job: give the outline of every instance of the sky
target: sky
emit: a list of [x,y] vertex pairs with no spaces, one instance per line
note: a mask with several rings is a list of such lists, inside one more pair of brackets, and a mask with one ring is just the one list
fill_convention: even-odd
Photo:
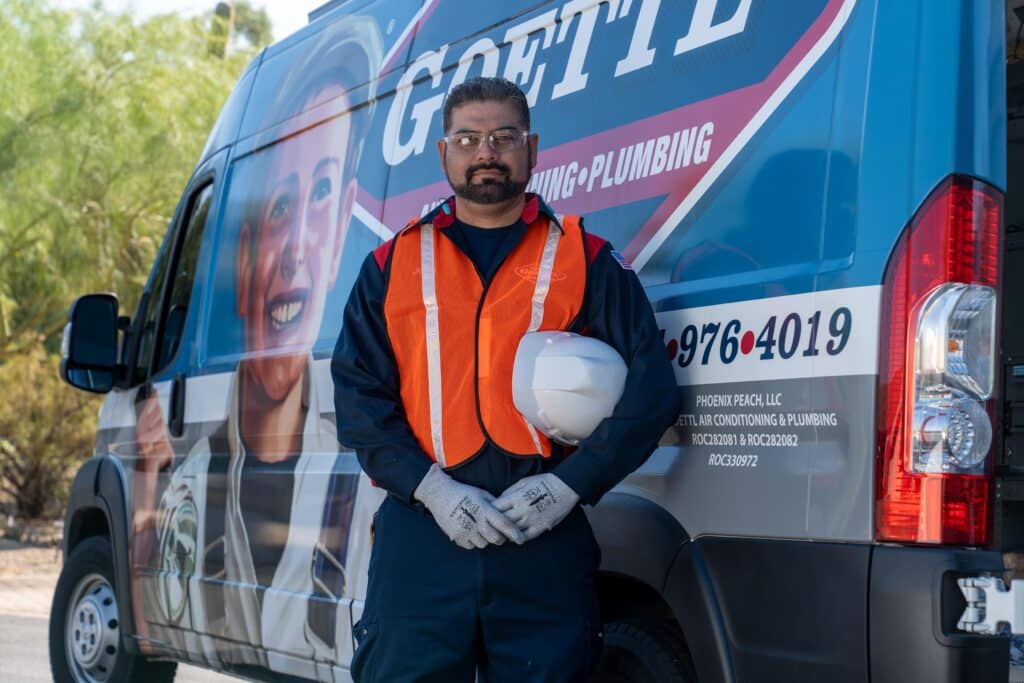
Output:
[[[251,5],[265,8],[272,22],[275,40],[280,40],[307,23],[307,16],[310,11],[323,4],[327,0],[252,0]],[[200,11],[211,9],[217,4],[217,0],[101,0],[101,4],[110,10],[121,11],[129,8],[142,18],[161,13],[176,12],[194,14]],[[95,0],[57,0],[56,4],[65,7],[87,7],[92,5]]]

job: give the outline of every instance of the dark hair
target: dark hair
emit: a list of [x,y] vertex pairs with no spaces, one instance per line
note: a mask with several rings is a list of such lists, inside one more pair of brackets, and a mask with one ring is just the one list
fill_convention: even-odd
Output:
[[446,135],[451,125],[451,117],[453,109],[469,102],[482,101],[501,101],[508,102],[518,109],[521,121],[529,131],[530,126],[530,111],[526,96],[516,84],[503,78],[491,77],[476,77],[462,83],[452,89],[445,100],[443,111],[443,127]]

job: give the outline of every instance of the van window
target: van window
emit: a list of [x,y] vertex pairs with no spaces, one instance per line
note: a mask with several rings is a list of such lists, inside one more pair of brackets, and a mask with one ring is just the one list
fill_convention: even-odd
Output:
[[[195,275],[199,250],[212,199],[212,183],[208,183],[195,193],[184,223],[184,235],[179,235],[181,246],[175,263],[169,269],[166,262],[172,253],[172,243],[167,244],[157,263],[152,286],[145,299],[145,316],[142,320],[140,341],[133,374],[133,384],[145,381],[154,356],[157,361],[153,366],[152,373],[157,374],[166,367],[174,357],[180,344],[187,316],[188,307]],[[168,272],[174,273],[167,296],[168,302],[159,340],[157,338],[158,322],[161,309],[160,303]]]
[[170,293],[162,337],[158,346],[159,354],[154,373],[159,372],[171,362],[180,346],[196,271],[199,252],[212,198],[212,182],[201,189],[190,214]]
[[173,245],[169,240],[160,252],[154,267],[153,276],[150,288],[144,291],[140,300],[139,309],[136,315],[136,327],[139,337],[132,370],[131,383],[133,385],[143,382],[147,377],[152,354],[160,298],[167,272],[167,265]]

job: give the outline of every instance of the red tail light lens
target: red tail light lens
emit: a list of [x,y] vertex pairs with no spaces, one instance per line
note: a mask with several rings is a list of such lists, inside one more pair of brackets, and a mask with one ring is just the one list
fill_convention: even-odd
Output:
[[989,542],[992,457],[992,436],[995,432],[994,370],[997,359],[996,293],[998,289],[1003,198],[998,191],[974,179],[952,176],[933,191],[899,239],[884,279],[877,411],[876,538],[881,541],[968,545],[985,545]]

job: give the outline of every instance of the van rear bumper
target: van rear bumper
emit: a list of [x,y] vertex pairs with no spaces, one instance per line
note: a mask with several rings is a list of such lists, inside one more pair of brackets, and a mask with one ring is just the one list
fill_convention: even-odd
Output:
[[956,582],[958,578],[986,573],[1001,574],[1003,570],[1002,555],[987,551],[878,546],[874,548],[871,569],[869,618],[871,681],[877,683],[914,680],[957,683],[966,682],[1007,682],[1009,677],[1008,638],[973,635],[958,631],[957,624],[966,603]]
[[962,577],[1003,571],[1001,554],[974,550],[732,538],[701,537],[683,545],[667,577],[664,596],[677,617],[687,639],[700,683],[778,681],[790,683],[903,683],[921,681],[931,683],[1007,683],[1009,675],[1008,639],[960,633],[955,626],[966,604],[955,580]]

